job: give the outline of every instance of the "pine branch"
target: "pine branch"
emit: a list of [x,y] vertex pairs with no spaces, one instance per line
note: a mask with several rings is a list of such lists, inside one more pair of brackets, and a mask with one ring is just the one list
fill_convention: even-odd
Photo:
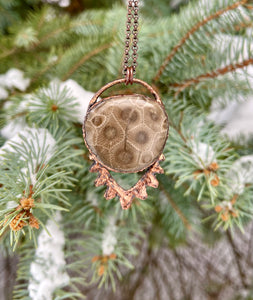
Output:
[[182,83],[174,83],[170,85],[173,87],[178,88],[176,95],[177,95],[181,92],[186,88],[190,86],[198,83],[203,80],[213,78],[219,77],[217,76],[222,75],[238,70],[236,69],[241,69],[248,66],[253,64],[253,58],[249,58],[249,59],[242,61],[241,63],[231,64],[224,67],[208,73],[200,75],[195,78],[193,78],[189,79]]
[[[74,32],[74,30],[79,28],[80,27],[84,28],[83,27],[87,26],[88,27],[92,25],[94,23],[89,21],[89,22],[81,20],[76,21],[74,19],[73,23],[69,23],[49,32],[45,35],[40,37],[38,41],[34,43],[33,43],[24,51],[28,52],[32,52],[34,51],[49,40],[53,38],[55,38],[62,33],[66,34],[66,33],[70,34],[69,30]],[[23,52],[24,50],[25,49],[16,46],[15,47],[0,54],[0,60]],[[40,22],[37,27],[36,30],[42,30],[42,28],[39,28],[43,25]],[[94,22],[96,25],[100,23],[96,22],[98,21]]]
[[172,49],[170,53],[166,58],[160,67],[156,75],[153,80],[157,82],[168,64],[172,59],[174,56],[178,51],[194,33],[198,30],[203,26],[214,19],[218,18],[220,16],[228,11],[236,9],[238,6],[243,5],[248,1],[246,0],[241,0],[231,5],[226,7],[207,17],[193,26],[185,35],[176,46]]
[[253,10],[253,5],[247,4],[246,3],[245,7],[250,10]]
[[191,225],[187,218],[180,209],[172,198],[169,194],[164,187],[162,183],[159,184],[159,189],[163,191],[165,195],[168,200],[168,201],[173,208],[175,210],[179,217],[182,221],[185,227],[189,230],[191,230]]
[[59,57],[57,60],[45,66],[40,70],[37,72],[36,73],[31,79],[31,83],[33,83],[37,81],[46,73],[51,69],[57,65],[60,61],[62,57]]
[[[74,21],[74,22],[56,29],[56,30],[49,32],[47,35],[43,36],[39,42],[33,45],[33,49],[37,48],[38,47],[42,44],[47,41],[51,38],[53,38],[60,34],[60,33],[65,32],[68,30],[72,30],[72,31],[79,27],[91,26],[91,22],[89,21]],[[97,22],[92,22],[92,24],[100,24]]]
[[112,45],[111,43],[107,43],[95,49],[89,53],[84,55],[68,72],[67,74],[63,76],[62,81],[64,81],[68,79],[76,70],[88,60],[92,57],[107,49]]
[[[4,228],[0,243],[9,243],[19,241],[32,249],[34,244],[28,241],[31,234],[36,244],[39,231],[29,223],[33,213],[42,228],[46,229],[48,218],[55,219],[54,210],[66,207],[71,211],[63,212],[61,225],[64,233],[66,271],[70,277],[70,284],[54,292],[53,297],[59,299],[77,299],[85,294],[88,288],[96,289],[98,285],[112,290],[118,287],[119,281],[127,272],[130,284],[135,275],[132,293],[136,297],[149,278],[153,283],[153,291],[159,297],[160,278],[173,299],[177,294],[162,262],[169,259],[178,261],[180,266],[175,272],[175,278],[184,285],[183,278],[179,277],[186,268],[192,268],[201,275],[196,265],[185,264],[179,252],[165,256],[162,251],[155,251],[164,240],[174,248],[180,243],[186,243],[189,232],[211,231],[214,227],[226,230],[238,226],[241,230],[253,216],[252,189],[245,184],[243,175],[249,183],[249,176],[242,174],[242,182],[229,177],[236,156],[253,154],[249,144],[243,144],[237,153],[220,133],[220,128],[206,120],[206,113],[209,109],[213,99],[230,100],[232,94],[239,102],[251,93],[249,83],[250,72],[237,72],[239,77],[224,75],[253,64],[250,34],[246,28],[252,26],[252,14],[246,0],[190,1],[179,14],[172,14],[168,17],[151,19],[145,16],[140,32],[139,74],[147,83],[153,78],[161,83],[159,92],[162,98],[170,120],[170,134],[164,150],[167,159],[162,163],[166,174],[159,176],[160,188],[149,192],[149,198],[146,202],[135,200],[130,211],[122,211],[117,200],[105,201],[103,188],[94,188],[94,176],[89,171],[88,155],[84,150],[80,124],[75,123],[74,103],[88,103],[88,96],[76,96],[80,86],[73,84],[73,93],[75,100],[66,93],[46,85],[44,89],[36,89],[55,78],[65,80],[69,78],[84,86],[86,90],[94,91],[104,83],[118,76],[122,58],[122,52],[125,10],[119,6],[109,10],[88,10],[73,18],[43,4],[24,21],[14,24],[9,34],[1,38],[0,58],[5,57],[0,67],[2,73],[15,66],[22,70],[32,83],[27,91],[20,91],[16,88],[2,87],[8,92],[9,98],[1,102],[4,106],[0,125],[1,129],[24,120],[24,125],[47,128],[56,142],[56,151],[44,157],[43,152],[49,152],[46,146],[41,145],[40,138],[16,142],[12,150],[7,149],[0,164],[0,214]],[[22,276],[18,278],[16,299],[27,297],[31,263],[35,259],[33,251],[28,253],[30,261],[21,259],[20,271]],[[129,188],[141,174],[111,174],[118,181]],[[110,95],[136,93],[146,94],[146,90],[134,85],[113,90]],[[126,271],[140,265],[131,261],[139,249],[143,250],[140,257],[141,266],[131,272]],[[145,240],[149,246],[141,248],[137,245]],[[203,216],[214,222],[201,223]],[[186,287],[184,293],[185,298],[191,293]],[[222,277],[222,271],[217,270],[217,278]],[[132,296],[126,288],[125,298]],[[15,234],[7,235],[12,229],[16,229]],[[153,265],[155,273],[149,274]],[[215,268],[209,267],[208,271],[214,272]],[[179,98],[174,97],[183,90]],[[114,222],[110,225],[113,212]],[[0,138],[0,145],[6,140]],[[160,258],[156,265],[155,257]],[[89,280],[89,287],[84,286]],[[70,186],[73,191],[68,193]]]
[[16,47],[14,48],[9,50],[5,52],[0,55],[0,59],[3,59],[7,57],[17,53],[17,48]]
[[[74,163],[74,157],[83,152],[73,149],[74,139],[65,139],[58,137],[55,141],[46,129],[30,129],[22,134],[14,141],[6,145],[1,154],[2,156],[0,177],[0,181],[3,186],[0,190],[1,202],[0,204],[1,228],[0,234],[4,234],[9,227],[11,243],[15,248],[19,243],[22,234],[25,234],[25,228],[29,233],[30,237],[34,239],[36,245],[36,240],[34,230],[39,228],[40,224],[44,228],[44,220],[45,216],[50,217],[54,210],[68,210],[64,207],[68,206],[68,199],[65,194],[72,187],[75,180],[72,176]],[[64,132],[58,129],[58,134],[61,136]],[[8,207],[8,203],[13,203],[13,207]],[[61,143],[61,148],[58,148],[59,142]],[[70,135],[65,132],[65,136]],[[58,136],[56,131],[55,136]],[[72,168],[70,171],[70,164]]]

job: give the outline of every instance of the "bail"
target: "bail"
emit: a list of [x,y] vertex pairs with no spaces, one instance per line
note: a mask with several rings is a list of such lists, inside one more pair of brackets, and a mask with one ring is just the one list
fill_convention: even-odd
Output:
[[133,82],[134,73],[133,70],[133,66],[129,67],[127,67],[125,81],[126,85],[131,84],[132,86]]

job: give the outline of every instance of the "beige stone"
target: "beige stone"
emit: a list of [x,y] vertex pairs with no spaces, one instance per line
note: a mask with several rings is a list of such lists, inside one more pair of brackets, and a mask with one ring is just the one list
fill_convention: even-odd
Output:
[[167,138],[169,125],[167,116],[162,106],[157,102],[141,95],[123,95],[121,96],[114,96],[104,100],[91,109],[87,114],[84,129],[87,143],[90,149],[105,166],[117,172],[138,172],[153,164],[162,152]]

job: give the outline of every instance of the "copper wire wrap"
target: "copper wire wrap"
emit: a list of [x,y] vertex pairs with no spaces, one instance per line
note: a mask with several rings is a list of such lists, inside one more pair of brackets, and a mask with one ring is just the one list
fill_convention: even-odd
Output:
[[[122,72],[125,77],[126,81],[126,84],[133,84],[132,79],[134,76],[136,72],[137,65],[137,61],[138,53],[137,55],[138,48],[137,43],[138,45],[138,37],[139,15],[139,1],[137,0],[131,0],[129,1],[128,2],[128,9],[126,27],[126,34],[124,58],[123,66],[123,70]],[[130,54],[131,51],[131,56]]]
[[133,67],[131,66],[132,67],[128,67],[127,70],[125,80],[126,85],[131,84],[132,86],[133,82],[134,75],[133,72]]

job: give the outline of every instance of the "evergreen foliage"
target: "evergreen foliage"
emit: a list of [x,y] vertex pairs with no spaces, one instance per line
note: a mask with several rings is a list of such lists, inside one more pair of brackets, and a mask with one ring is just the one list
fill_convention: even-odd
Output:
[[[153,85],[160,93],[169,117],[170,127],[169,137],[164,150],[166,160],[161,164],[166,174],[158,176],[159,189],[148,189],[149,198],[145,201],[135,199],[130,210],[122,211],[118,199],[106,201],[103,196],[105,187],[94,188],[95,175],[89,172],[90,163],[82,138],[81,126],[77,118],[78,102],[72,90],[60,85],[71,78],[87,91],[95,92],[106,83],[121,77],[125,29],[126,8],[121,1],[104,1],[106,7],[102,7],[95,1],[81,1],[81,11],[73,16],[70,10],[38,1],[10,1],[0,0],[0,62],[0,86],[9,96],[0,98],[1,115],[0,126],[0,192],[1,242],[3,248],[16,250],[20,256],[13,299],[31,299],[28,288],[31,277],[31,265],[36,259],[36,249],[42,229],[46,231],[48,222],[55,219],[55,211],[60,211],[61,219],[57,224],[64,234],[65,244],[63,249],[66,263],[64,270],[70,278],[68,282],[53,291],[52,299],[84,299],[86,287],[94,284],[115,289],[117,280],[123,279],[125,270],[134,268],[130,258],[139,254],[142,241],[149,238],[150,248],[165,244],[172,248],[185,243],[190,234],[197,233],[205,239],[207,232],[216,231],[215,237],[219,238],[225,230],[243,230],[252,218],[253,210],[252,188],[253,178],[250,160],[236,169],[236,163],[243,157],[252,155],[252,137],[246,140],[242,136],[231,142],[228,137],[221,134],[222,127],[211,122],[208,116],[212,103],[216,98],[222,106],[229,105],[232,98],[239,102],[246,101],[253,91],[247,67],[253,64],[252,37],[253,8],[249,1],[217,0],[182,1],[177,5],[168,5],[166,0],[153,1],[145,0],[141,11],[137,77]],[[30,81],[28,87],[24,89],[5,83],[3,77],[11,68],[19,68]],[[132,186],[138,179],[139,174],[114,174],[123,186]],[[120,92],[137,91],[135,86],[121,86]],[[3,130],[11,124],[16,129],[6,135]],[[87,106],[90,99],[83,98]],[[112,89],[111,94],[119,92]],[[52,234],[52,240],[58,238]]]

